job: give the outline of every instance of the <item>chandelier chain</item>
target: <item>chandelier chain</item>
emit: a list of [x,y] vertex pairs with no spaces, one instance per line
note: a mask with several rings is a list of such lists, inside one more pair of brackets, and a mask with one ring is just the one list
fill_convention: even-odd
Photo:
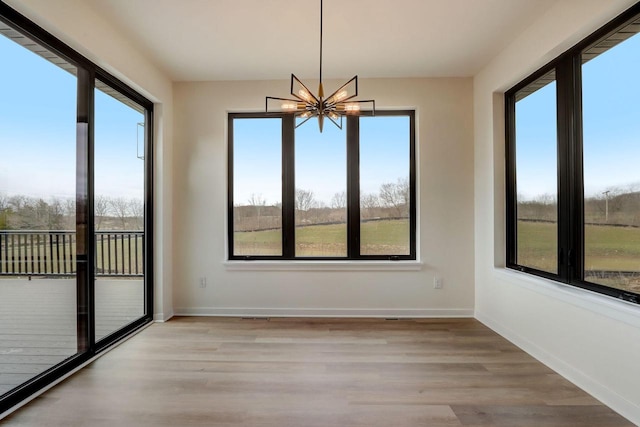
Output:
[[320,63],[319,80],[321,84],[322,82],[322,68],[323,46],[323,0],[320,0],[320,53]]

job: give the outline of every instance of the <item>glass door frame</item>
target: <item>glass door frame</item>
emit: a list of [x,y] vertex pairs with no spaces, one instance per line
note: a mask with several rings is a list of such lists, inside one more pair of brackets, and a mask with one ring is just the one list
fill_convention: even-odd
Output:
[[[153,321],[153,286],[154,282],[153,221],[153,103],[105,70],[101,68],[42,28],[4,3],[0,1],[0,21],[44,48],[59,56],[77,68],[76,172],[76,230],[77,246],[76,263],[77,333],[78,340],[77,353],[6,393],[0,396],[0,414],[11,409],[83,365],[121,339]],[[95,259],[94,192],[94,91],[96,78],[138,104],[145,109],[144,188],[144,226],[145,230],[144,249],[144,312],[143,316],[101,339],[99,343],[95,343]]]

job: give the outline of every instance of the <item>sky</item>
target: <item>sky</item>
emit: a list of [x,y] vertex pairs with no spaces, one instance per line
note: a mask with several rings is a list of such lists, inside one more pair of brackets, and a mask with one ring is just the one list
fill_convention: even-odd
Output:
[[[598,196],[611,187],[640,189],[640,118],[640,85],[637,80],[640,75],[640,35],[636,35],[584,64],[582,69],[583,89],[583,136],[585,192],[586,197]],[[556,85],[552,83],[516,103],[517,193],[527,199],[532,199],[545,194],[557,195],[557,146],[555,97]]]
[[[73,198],[75,193],[75,149],[76,77],[6,38],[0,36],[0,55],[5,65],[0,68],[0,195],[22,194],[33,197]],[[640,86],[637,82],[640,71],[640,35],[637,35],[583,65],[583,103],[585,192],[587,196],[597,195],[611,187],[627,187],[640,184],[640,172],[637,166],[640,154]],[[136,157],[138,124],[144,120],[142,114],[97,90],[95,139],[96,149],[96,193],[112,197],[143,198],[143,161]],[[550,84],[516,104],[518,193],[529,199],[545,194],[556,195],[556,151],[555,84]],[[236,203],[246,203],[254,193],[270,204],[281,202],[281,170],[280,123],[273,119],[241,119],[236,125],[236,187],[234,197]],[[296,130],[296,187],[313,191],[318,200],[329,205],[334,194],[346,190],[346,133],[327,121],[323,133],[319,133],[316,119],[311,119]],[[408,117],[361,117],[361,192],[377,193],[381,184],[408,177]]]
[[[19,194],[48,200],[52,198],[65,199],[75,198],[76,160],[76,77],[19,45],[0,35],[0,56],[4,65],[0,68],[0,194],[9,196]],[[144,115],[96,89],[95,164],[95,195],[143,199],[144,162],[136,156],[137,123],[144,121]]]
[[[238,118],[234,124],[234,205],[247,204],[253,195],[258,196],[269,205],[281,202],[282,184],[281,122],[278,118],[261,119]],[[326,119],[323,132],[319,132],[317,118],[312,118],[295,130],[295,188],[313,191],[316,200],[328,206],[336,193],[346,192],[347,169],[346,154],[346,120],[341,130]],[[382,183],[395,182],[400,178],[409,178],[409,118],[405,116],[389,117],[360,117],[360,137],[361,193],[378,193]]]

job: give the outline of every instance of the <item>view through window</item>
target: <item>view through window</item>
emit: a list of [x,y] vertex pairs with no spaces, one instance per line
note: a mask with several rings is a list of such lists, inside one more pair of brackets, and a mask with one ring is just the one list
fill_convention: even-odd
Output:
[[617,42],[622,34],[629,38],[601,53],[600,46],[589,49],[583,55],[582,78],[583,120],[585,250],[584,257],[585,280],[600,284],[634,292],[640,294],[640,170],[638,166],[640,159],[640,68],[640,23],[634,23],[612,38]]
[[321,257],[328,256],[347,257],[347,205],[346,200],[347,170],[346,127],[341,129],[328,123],[321,134],[313,122],[295,129],[295,222],[296,226],[295,241],[295,256]]
[[509,267],[550,278],[640,304],[640,171],[637,166],[640,155],[640,87],[638,80],[640,68],[640,17],[627,13],[616,20],[509,91],[504,98],[507,109],[507,263]]
[[515,107],[516,129],[517,213],[517,264],[556,274],[558,270],[557,247],[557,235],[558,231],[557,218],[557,191],[558,187],[557,172],[558,164],[557,160],[556,91],[555,73],[551,72],[529,85],[518,93]]
[[144,241],[145,237],[144,186],[144,143],[145,121],[144,108],[116,92],[103,82],[96,79],[95,102],[94,183],[95,188],[94,205],[94,219],[96,246],[95,319],[96,341],[101,339],[139,318],[145,314],[144,294]]
[[411,155],[410,120],[409,116],[388,116],[386,117],[361,117],[360,122],[360,228],[361,232],[360,249],[362,255],[410,255],[410,214],[411,210],[410,161]]
[[[75,270],[76,248],[75,230],[76,220],[76,106],[77,86],[76,69],[44,48],[36,47],[40,55],[23,47],[29,41],[8,27],[1,27],[4,37],[0,36],[0,57],[3,63],[0,69],[0,334],[0,352],[5,370],[0,372],[0,396],[77,353],[78,349]],[[55,59],[61,66],[44,59],[42,54]]]
[[235,175],[233,199],[234,203],[233,229],[235,254],[244,256],[267,255],[282,255],[282,127],[280,119],[270,118],[248,118],[234,121],[234,157],[233,168]]
[[230,141],[230,225],[230,258],[335,259],[415,259],[415,190],[412,186],[414,170],[414,112],[399,111],[394,112],[377,112],[375,116],[349,117],[340,128],[329,124],[321,134],[314,124],[305,124],[295,128],[292,116],[264,117],[254,114],[229,114]]

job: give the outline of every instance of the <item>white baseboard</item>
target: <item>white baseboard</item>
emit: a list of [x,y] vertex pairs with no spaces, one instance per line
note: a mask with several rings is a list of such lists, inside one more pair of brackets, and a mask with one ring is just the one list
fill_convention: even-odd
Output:
[[175,313],[171,312],[166,314],[164,313],[155,313],[153,317],[154,322],[165,322],[172,318],[175,315],[173,314]]
[[640,407],[576,368],[571,364],[555,356],[533,342],[523,337],[507,327],[484,314],[476,312],[475,318],[520,348],[542,363],[552,369],[577,386],[593,396],[633,423],[640,426]]
[[184,316],[217,316],[240,317],[325,317],[366,318],[474,318],[474,309],[360,309],[356,308],[352,309],[304,308],[225,308],[200,307],[184,307],[174,309],[175,315]]

